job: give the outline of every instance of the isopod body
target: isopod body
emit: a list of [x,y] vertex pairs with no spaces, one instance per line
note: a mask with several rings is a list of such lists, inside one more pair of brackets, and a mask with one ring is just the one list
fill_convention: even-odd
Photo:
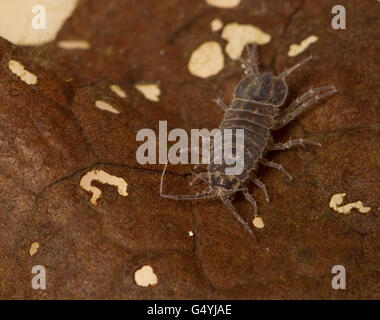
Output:
[[[242,191],[246,199],[253,205],[255,217],[257,213],[257,207],[255,199],[248,192],[247,184],[251,180],[264,191],[267,200],[269,203],[269,196],[265,185],[255,175],[259,163],[280,170],[291,179],[293,178],[288,171],[279,164],[266,160],[265,156],[268,151],[283,150],[306,144],[321,146],[320,144],[311,140],[299,139],[290,140],[285,143],[274,143],[271,132],[281,128],[286,125],[307,108],[324,98],[329,97],[338,91],[331,85],[309,90],[283,109],[288,95],[288,88],[285,77],[312,58],[310,57],[304,60],[277,76],[270,73],[260,73],[256,60],[256,44],[251,48],[247,47],[248,59],[245,65],[246,70],[245,76],[238,84],[234,92],[230,107],[226,105],[220,98],[215,101],[225,111],[223,120],[218,128],[223,129],[232,129],[233,134],[232,141],[232,150],[236,152],[240,148],[244,150],[244,168],[239,175],[226,175],[227,163],[232,163],[225,159],[220,163],[213,161],[215,148],[211,147],[211,161],[207,168],[207,172],[198,173],[194,179],[201,179],[207,182],[209,186],[203,193],[194,195],[167,195],[162,192],[165,167],[161,180],[160,192],[162,197],[180,200],[185,199],[200,199],[216,197],[220,198],[229,210],[252,235],[252,231],[245,220],[241,218],[230,202],[237,191]],[[244,135],[243,146],[239,146],[236,135],[237,129],[244,129]]]

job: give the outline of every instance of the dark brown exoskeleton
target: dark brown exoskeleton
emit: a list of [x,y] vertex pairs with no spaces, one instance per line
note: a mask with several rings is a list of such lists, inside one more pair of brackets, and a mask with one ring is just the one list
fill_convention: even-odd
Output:
[[[282,111],[281,107],[285,104],[288,93],[288,88],[285,80],[288,75],[300,66],[310,60],[311,56],[277,76],[270,73],[260,73],[256,59],[256,44],[250,49],[247,45],[248,61],[244,64],[246,77],[242,79],[235,89],[231,105],[227,106],[220,98],[214,101],[225,111],[224,118],[220,125],[219,129],[244,129],[244,171],[238,175],[228,175],[224,172],[227,166],[224,160],[221,164],[215,164],[212,156],[207,172],[198,173],[192,182],[198,179],[206,181],[210,186],[202,193],[194,195],[163,195],[163,179],[166,167],[162,173],[160,191],[162,197],[180,200],[185,199],[201,199],[218,197],[222,200],[229,210],[252,235],[252,231],[247,222],[241,218],[231,203],[234,194],[238,191],[242,191],[246,199],[253,205],[255,217],[257,214],[257,205],[255,199],[248,193],[247,182],[252,179],[255,185],[262,189],[268,203],[269,198],[266,186],[256,177],[252,177],[260,164],[280,170],[292,180],[292,176],[285,168],[280,165],[265,159],[266,151],[283,150],[306,144],[321,146],[319,143],[301,138],[292,140],[285,143],[274,143],[270,131],[279,129],[286,125],[307,108],[313,104],[337,92],[336,88],[331,85],[309,90],[298,98]],[[234,148],[236,152],[236,144]]]

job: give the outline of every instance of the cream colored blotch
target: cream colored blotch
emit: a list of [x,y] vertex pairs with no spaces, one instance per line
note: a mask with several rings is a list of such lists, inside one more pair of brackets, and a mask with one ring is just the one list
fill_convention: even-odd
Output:
[[236,23],[230,23],[224,27],[222,34],[222,38],[228,41],[225,50],[228,55],[232,60],[236,60],[240,58],[246,44],[251,44],[255,42],[260,45],[266,44],[271,41],[271,36],[260,29],[252,25],[243,25]]
[[126,98],[126,93],[120,86],[116,85],[111,85],[110,88],[112,91],[120,97],[122,98]]
[[223,54],[222,49],[219,43],[214,41],[210,41],[202,44],[195,50],[192,52],[188,65],[189,72],[193,75],[202,78],[207,78],[211,76],[215,75],[221,71],[224,67],[224,58]]
[[96,180],[97,181],[104,184],[108,184],[117,187],[118,193],[124,197],[128,195],[127,190],[127,182],[122,178],[108,174],[106,171],[100,170],[95,169],[90,171],[83,176],[80,181],[80,187],[86,191],[92,194],[90,201],[94,206],[97,206],[99,198],[101,197],[101,191],[98,187],[92,186],[92,181]]
[[206,0],[207,4],[208,4],[211,6],[222,8],[232,8],[236,7],[240,4],[241,0]]
[[8,64],[9,69],[15,74],[23,81],[30,85],[35,85],[37,82],[37,77],[33,74],[25,69],[23,65],[19,62],[14,60],[10,60]]
[[100,109],[106,111],[116,114],[117,114],[121,113],[111,105],[110,104],[106,102],[101,100],[97,100],[95,103],[95,106]]
[[157,102],[159,101],[159,97],[161,93],[159,86],[156,84],[137,84],[136,83],[135,88],[143,94],[147,99],[152,101]]
[[[69,18],[77,5],[78,0],[0,0],[0,36],[17,45],[40,45],[54,40],[58,32],[67,18]],[[40,10],[33,13],[32,10],[35,6],[44,6],[46,14],[46,29],[33,29],[32,22],[37,20],[39,27],[41,22],[40,15]]]
[[37,242],[33,242],[30,247],[29,253],[31,257],[32,256],[36,254],[40,246],[41,245]]
[[91,48],[91,46],[89,42],[85,40],[63,40],[58,42],[57,46],[62,49],[69,50],[87,50]]
[[210,24],[210,25],[212,32],[216,32],[222,29],[223,25],[223,23],[220,19],[216,18],[217,19],[212,20]]
[[260,217],[255,217],[252,222],[255,227],[258,228],[263,228],[265,226],[262,218]]
[[154,272],[152,267],[148,265],[145,265],[139,269],[135,272],[134,277],[136,284],[143,287],[153,286],[157,284],[158,282],[157,276]]
[[340,213],[347,214],[349,214],[353,208],[356,208],[359,212],[363,213],[367,213],[372,210],[371,209],[370,207],[364,207],[362,201],[358,201],[354,203],[350,203],[343,206],[340,205],[343,203],[343,200],[346,195],[346,193],[339,193],[341,194],[337,194],[333,195],[330,201],[329,206],[334,210]]
[[289,49],[288,54],[289,57],[293,57],[298,55],[304,51],[313,43],[317,41],[318,41],[318,37],[313,35],[311,35],[300,43],[298,46],[298,44],[294,44],[290,45]]

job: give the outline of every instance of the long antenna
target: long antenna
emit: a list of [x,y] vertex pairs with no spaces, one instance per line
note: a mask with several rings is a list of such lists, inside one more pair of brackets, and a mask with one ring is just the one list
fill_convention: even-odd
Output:
[[281,73],[278,77],[284,79],[286,77],[295,70],[299,67],[307,62],[312,59],[312,55],[310,55],[310,56],[297,64]]
[[210,188],[206,189],[206,191],[200,194],[190,195],[167,195],[163,194],[163,185],[164,177],[168,163],[168,161],[167,161],[161,176],[160,189],[160,196],[164,198],[174,199],[179,200],[189,200],[206,198],[210,198],[215,197],[215,195]]

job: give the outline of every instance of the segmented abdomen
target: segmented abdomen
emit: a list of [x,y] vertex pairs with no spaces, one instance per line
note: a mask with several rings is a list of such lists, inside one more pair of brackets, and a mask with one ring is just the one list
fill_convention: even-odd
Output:
[[[232,129],[233,155],[236,151],[236,129],[244,129],[244,171],[237,178],[242,181],[248,178],[249,170],[256,169],[259,158],[262,157],[265,150],[271,134],[270,130],[272,126],[272,120],[277,113],[278,108],[269,104],[261,103],[257,101],[242,99],[235,97],[232,101],[231,105],[226,111],[220,126],[223,134],[223,129]],[[224,163],[220,164],[213,164],[213,151],[212,153],[211,164],[208,169],[210,173],[223,170],[229,166]]]

